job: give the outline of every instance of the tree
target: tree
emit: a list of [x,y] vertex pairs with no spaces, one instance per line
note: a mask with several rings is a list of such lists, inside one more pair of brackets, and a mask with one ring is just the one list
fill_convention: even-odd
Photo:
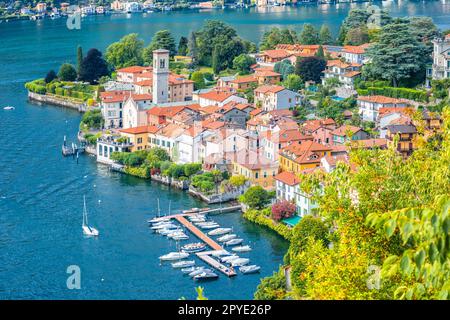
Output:
[[82,48],[83,47],[79,46],[77,48],[77,74],[79,75],[81,70],[81,66],[83,59],[83,53]]
[[289,218],[290,217],[295,213],[296,209],[296,207],[294,203],[284,200],[273,204],[273,205],[271,209],[272,214],[272,218],[276,221],[279,221],[285,218]]
[[322,72],[326,67],[326,61],[318,57],[306,57],[304,58],[298,58],[296,63],[295,74],[301,77],[303,81],[309,81],[311,80],[317,83],[319,83],[321,79]]
[[284,299],[286,295],[285,292],[286,282],[286,278],[281,270],[278,272],[274,272],[274,274],[270,277],[263,278],[258,286],[254,296],[254,300],[279,300]]
[[202,166],[200,163],[188,163],[184,165],[184,174],[186,177],[190,177],[197,173],[201,170]]
[[241,74],[248,74],[250,71],[250,66],[256,63],[256,62],[255,58],[248,56],[250,55],[244,54],[240,54],[240,55],[234,58],[233,61],[233,68],[237,70]]
[[295,44],[298,40],[295,31],[288,29],[280,29],[275,27],[263,33],[262,39],[260,45],[260,49],[263,50],[273,49],[279,44]]
[[300,43],[306,45],[311,45],[318,44],[319,42],[319,36],[317,31],[312,24],[306,23],[305,23],[299,37]]
[[436,26],[433,22],[432,18],[428,17],[412,17],[408,19],[412,34],[416,37],[418,41],[426,45],[428,54],[431,55],[433,49],[433,45],[431,41],[435,38],[439,36],[439,31]]
[[318,50],[316,54],[314,55],[320,58],[325,59],[325,55],[324,50],[322,45],[321,44],[318,48]]
[[205,82],[203,74],[199,71],[196,71],[192,73],[191,78],[190,80],[194,81],[194,89],[197,90],[205,88],[206,85]]
[[85,127],[89,129],[100,129],[102,128],[104,123],[104,119],[103,117],[100,109],[92,109],[84,113],[80,123],[80,127]]
[[229,178],[229,183],[234,187],[240,187],[244,185],[247,181],[247,179],[245,176],[241,175],[234,175]]
[[173,56],[177,53],[176,48],[175,40],[171,34],[169,30],[161,30],[156,32],[150,44],[143,51],[143,56],[144,62],[148,64],[152,64],[153,60],[153,51],[160,49],[165,49],[169,51],[169,56]]
[[189,35],[188,46],[188,55],[192,58],[194,65],[198,60],[198,50],[196,36],[195,32],[191,32]]
[[381,79],[389,80],[394,86],[398,86],[399,82],[403,80],[409,80],[424,72],[428,60],[427,55],[427,50],[424,44],[418,41],[412,32],[408,24],[399,20],[398,22],[389,24],[383,27],[380,33],[379,41],[368,48],[366,52],[367,56],[371,59],[371,63],[363,68],[363,76],[374,77]]
[[369,35],[368,28],[365,26],[359,26],[361,27],[356,27],[349,30],[347,32],[344,42],[345,45],[354,45],[356,46],[364,44],[369,42]]
[[305,215],[300,221],[293,229],[291,241],[291,245],[289,249],[289,255],[293,258],[305,249],[307,245],[309,237],[311,237],[315,240],[323,241],[322,242],[324,246],[328,246],[330,236],[329,231],[324,221],[319,217],[315,217],[311,215]]
[[55,79],[57,78],[56,72],[54,70],[50,70],[46,75],[45,80],[44,78],[45,83],[49,83]]
[[81,66],[79,77],[80,81],[86,81],[92,83],[96,82],[100,78],[103,76],[108,76],[110,73],[106,61],[102,58],[102,53],[98,50],[94,48],[89,50],[86,56],[83,60]]
[[324,24],[323,24],[320,29],[319,34],[319,43],[323,45],[331,45],[333,42],[333,40],[331,32],[328,26]]
[[295,68],[294,67],[289,60],[286,59],[279,62],[275,63],[274,68],[274,72],[280,73],[281,75],[281,79],[286,79],[288,75],[292,74],[295,72]]
[[72,64],[65,63],[61,65],[61,66],[58,73],[58,78],[62,81],[75,81],[77,77],[77,72]]
[[107,62],[113,66],[117,69],[130,66],[139,65],[143,65],[143,58],[142,58],[144,42],[137,37],[139,36],[135,33],[133,33],[125,36],[118,41],[112,44],[106,49],[106,53],[105,55]]
[[252,209],[262,209],[270,203],[270,198],[271,198],[269,194],[265,189],[260,186],[252,186],[242,195],[240,199],[241,201]]
[[182,36],[179,41],[178,48],[178,55],[185,56],[187,55],[188,51],[188,39],[186,37]]
[[295,74],[291,74],[287,76],[286,80],[283,81],[282,85],[288,89],[296,92],[300,90],[303,86],[303,82],[300,76],[299,76]]

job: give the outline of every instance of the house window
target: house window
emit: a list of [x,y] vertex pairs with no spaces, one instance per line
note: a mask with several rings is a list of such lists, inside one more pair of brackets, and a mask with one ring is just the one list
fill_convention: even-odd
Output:
[[258,179],[259,177],[259,173],[257,172],[255,172],[255,178]]
[[140,143],[138,144],[142,143],[142,138],[138,138],[137,141],[137,143]]

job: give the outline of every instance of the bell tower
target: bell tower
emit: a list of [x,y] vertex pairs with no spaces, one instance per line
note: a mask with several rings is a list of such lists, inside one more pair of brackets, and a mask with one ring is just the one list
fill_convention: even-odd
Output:
[[158,49],[153,52],[153,90],[152,88],[153,102],[154,104],[163,103],[169,102],[168,82],[169,78],[169,51],[164,49]]

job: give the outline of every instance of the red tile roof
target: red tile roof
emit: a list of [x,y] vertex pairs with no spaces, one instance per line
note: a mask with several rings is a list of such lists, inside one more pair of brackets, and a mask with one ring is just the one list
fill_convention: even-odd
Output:
[[359,96],[357,99],[357,100],[369,102],[373,103],[386,104],[392,104],[403,103],[407,103],[407,100],[403,99],[399,99],[385,96],[379,95],[374,95],[372,96]]
[[269,92],[271,93],[275,93],[279,92],[286,89],[285,88],[285,87],[277,85],[264,85],[255,89],[255,92],[257,92],[265,94]]
[[199,94],[199,98],[201,98],[213,101],[222,102],[229,98],[229,97],[233,96],[233,93],[229,92],[220,91],[216,90],[212,90],[212,91],[205,93]]
[[331,132],[331,134],[339,136],[346,136],[347,134],[347,132],[355,133],[360,131],[363,130],[362,128],[354,126],[348,125],[342,125],[342,126],[338,128]]
[[126,73],[141,73],[145,71],[149,72],[153,70],[153,68],[151,67],[133,66],[128,67],[122,68],[117,70],[117,72]]
[[118,130],[123,133],[134,134],[153,133],[157,132],[159,130],[158,127],[154,126],[138,126],[140,127],[135,127],[124,129]]
[[274,177],[274,179],[288,185],[293,186],[297,185],[300,183],[300,179],[294,174],[290,172],[284,171]]

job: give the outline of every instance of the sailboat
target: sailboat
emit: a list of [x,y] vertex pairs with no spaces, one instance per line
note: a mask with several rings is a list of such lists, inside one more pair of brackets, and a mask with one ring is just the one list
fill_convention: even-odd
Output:
[[84,234],[88,236],[97,236],[99,235],[99,231],[96,229],[88,225],[88,221],[86,205],[85,196],[83,197],[84,201],[83,218],[82,229]]

